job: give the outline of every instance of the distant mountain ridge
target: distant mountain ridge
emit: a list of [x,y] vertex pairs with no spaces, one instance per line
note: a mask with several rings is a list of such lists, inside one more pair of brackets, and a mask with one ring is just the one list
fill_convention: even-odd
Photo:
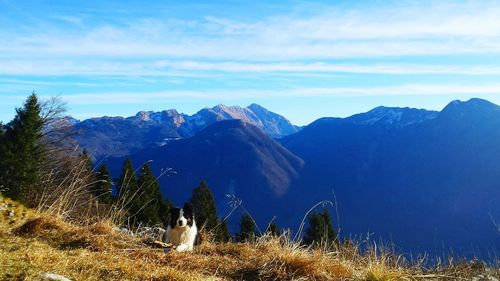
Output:
[[393,107],[389,107],[379,106],[365,113],[356,114],[347,118],[346,119],[358,124],[371,125],[378,123],[380,124],[384,124],[388,126],[395,126],[401,128],[412,124],[421,123],[427,120],[433,119],[438,116],[439,112],[422,109],[407,108]]
[[219,121],[226,120],[239,119],[254,125],[273,138],[280,138],[298,131],[299,127],[293,125],[284,117],[268,110],[257,104],[253,104],[247,107],[219,105],[211,108],[204,108],[192,116],[180,113],[173,109],[158,112],[150,111],[140,111],[135,116],[127,117],[107,117],[91,118],[80,122],[74,121],[75,127],[80,133],[76,138],[80,145],[88,150],[95,158],[125,156],[144,149],[163,145],[173,140],[193,136],[208,126]]
[[334,193],[337,201],[343,230],[357,235],[370,232],[386,241],[391,241],[406,251],[416,253],[426,252],[435,254],[446,255],[453,251],[461,255],[488,257],[491,252],[500,249],[500,234],[495,230],[491,218],[500,218],[500,124],[500,107],[486,100],[472,99],[468,101],[452,101],[440,112],[422,112],[411,109],[376,108],[378,118],[373,118],[373,111],[343,119],[333,118],[323,118],[312,123],[299,132],[281,139],[281,143],[305,162],[300,178],[291,189],[298,194],[289,194],[286,203],[300,205],[304,201],[312,203]]
[[226,120],[238,119],[251,124],[260,129],[273,138],[278,138],[297,132],[299,127],[292,125],[287,119],[282,116],[272,112],[257,104],[252,104],[247,107],[219,105],[211,108],[205,108],[191,116],[184,116],[185,122],[179,127],[185,136],[192,136],[206,127],[216,122]]

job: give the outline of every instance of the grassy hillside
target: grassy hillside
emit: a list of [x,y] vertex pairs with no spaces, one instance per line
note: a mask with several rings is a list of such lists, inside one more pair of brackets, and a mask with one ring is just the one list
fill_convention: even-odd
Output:
[[[299,246],[283,236],[278,238],[262,237],[252,243],[241,244],[237,243],[217,244],[210,242],[205,242],[192,253],[167,252],[140,239],[121,232],[111,223],[106,221],[84,225],[68,222],[47,213],[39,213],[0,196],[0,280],[39,280],[40,274],[48,272],[62,275],[73,280],[498,280],[500,270],[489,268],[479,262],[466,262],[430,269],[426,269],[416,264],[410,265],[403,262],[401,258],[390,254],[376,254],[374,250],[360,255],[354,247],[342,247],[340,251],[330,252],[319,250],[313,250]],[[6,214],[11,210],[15,212],[13,216]]]

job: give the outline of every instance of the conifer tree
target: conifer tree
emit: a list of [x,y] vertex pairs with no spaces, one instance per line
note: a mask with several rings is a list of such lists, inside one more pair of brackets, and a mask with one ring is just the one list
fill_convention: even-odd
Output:
[[161,195],[160,188],[159,184],[156,178],[153,174],[151,169],[149,165],[145,164],[141,169],[141,173],[138,180],[139,189],[139,193],[136,200],[134,200],[135,204],[132,205],[137,221],[147,225],[152,225],[161,223],[160,216],[160,205],[163,200]]
[[5,132],[5,128],[2,122],[0,122],[0,145],[3,144],[4,140]]
[[159,203],[159,216],[158,214],[161,223],[164,224],[166,224],[170,218],[169,213],[170,209],[174,208],[173,207],[173,204],[167,199],[162,196],[162,194],[159,194],[160,198],[158,199]]
[[276,237],[280,235],[280,232],[278,227],[276,223],[272,223],[270,224],[269,225],[267,231],[266,231],[269,235],[274,236]]
[[99,168],[95,176],[95,182],[92,187],[91,192],[98,198],[100,202],[107,204],[112,204],[112,183],[107,166],[103,163]]
[[325,233],[326,241],[332,244],[338,244],[338,237],[336,232],[333,227],[331,217],[328,211],[329,210],[325,208],[322,213],[323,220],[325,227]]
[[307,229],[306,229],[303,241],[305,244],[310,245],[314,243],[318,243],[321,242],[323,233],[324,233],[324,226],[323,219],[320,213],[316,212],[315,212],[311,214],[310,215],[308,219],[309,224]]
[[93,167],[91,158],[87,150],[85,149],[83,149],[82,153],[80,156],[80,158],[83,163],[82,163],[86,173],[92,173]]
[[118,195],[119,197],[126,196],[130,196],[132,195],[127,193],[129,193],[138,191],[137,190],[138,185],[137,182],[137,177],[131,161],[130,159],[126,159],[122,167],[122,172],[120,177],[118,181]]
[[2,122],[0,122],[0,193],[5,189],[3,177],[5,169],[5,163],[4,165],[5,159],[5,130],[4,126]]
[[4,151],[6,139],[5,134],[5,127],[1,121],[0,123],[0,164],[4,157]]
[[255,226],[253,221],[249,214],[245,214],[241,216],[240,225],[240,229],[239,238],[240,242],[253,241],[255,237]]
[[217,229],[215,240],[218,242],[227,243],[231,238],[231,237],[228,226],[227,225],[226,220],[222,219],[219,222],[219,226]]
[[211,231],[217,226],[218,222],[217,210],[213,196],[206,182],[207,181],[202,181],[198,187],[194,189],[192,193],[192,197],[190,201],[192,203],[196,221],[199,227],[204,227],[206,230]]
[[40,177],[40,170],[44,155],[44,147],[42,143],[42,133],[44,122],[41,116],[41,107],[36,94],[32,93],[27,99],[22,108],[16,109],[16,115],[13,121],[9,125],[6,130],[3,143],[2,162],[3,169],[1,178],[5,187],[5,194],[14,199],[26,202],[29,193],[34,192],[39,181]]
[[91,157],[86,149],[83,149],[82,153],[79,156],[79,168],[81,169],[79,172],[79,177],[83,180],[84,180],[86,185],[88,185],[88,188],[90,192],[92,192],[94,187],[95,181],[96,180]]
[[327,245],[331,246],[337,243],[337,236],[334,230],[331,222],[331,218],[327,209],[324,209],[322,213],[316,212],[309,216],[309,225],[305,232],[303,240],[305,244],[317,246],[322,245]]
[[119,196],[118,200],[126,203],[126,207],[128,211],[130,222],[135,225],[155,225],[166,221],[168,217],[168,212],[173,205],[168,200],[164,199],[161,193],[159,184],[150,167],[148,164],[141,167],[140,176],[137,177],[130,160],[126,160],[123,167],[118,187]]
[[141,203],[138,203],[139,198],[138,181],[134,168],[130,159],[127,159],[124,163],[122,168],[122,172],[120,177],[118,181],[118,204],[128,209],[128,213],[130,216],[134,216],[133,210],[137,210],[137,206]]

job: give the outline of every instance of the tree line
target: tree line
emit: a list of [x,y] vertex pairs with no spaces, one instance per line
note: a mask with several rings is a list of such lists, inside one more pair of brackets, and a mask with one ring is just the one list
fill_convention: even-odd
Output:
[[[173,206],[172,202],[162,194],[159,183],[148,163],[144,164],[136,172],[130,160],[124,161],[120,177],[114,183],[107,167],[104,163],[94,167],[91,156],[85,149],[75,157],[75,144],[71,139],[71,133],[60,114],[65,111],[58,102],[41,103],[34,92],[26,100],[22,108],[16,108],[16,114],[13,120],[7,124],[0,123],[0,193],[29,206],[46,190],[44,184],[49,180],[59,179],[59,184],[64,184],[67,174],[74,173],[76,163],[81,163],[85,172],[85,187],[92,198],[101,204],[115,208],[122,208],[126,213],[126,224],[135,227],[167,224],[169,211]],[[225,219],[219,217],[213,195],[206,181],[202,181],[199,186],[193,189],[190,201],[193,207],[196,221],[199,227],[212,233],[215,241],[226,242],[232,239],[244,242],[253,240],[258,236],[255,222],[247,212],[240,217],[240,231],[232,237]],[[308,227],[303,238],[305,244],[317,246],[326,244],[335,245],[339,240],[333,228],[328,210],[324,208],[323,212],[312,213],[308,219]],[[278,237],[282,232],[275,223],[270,223],[265,233]]]

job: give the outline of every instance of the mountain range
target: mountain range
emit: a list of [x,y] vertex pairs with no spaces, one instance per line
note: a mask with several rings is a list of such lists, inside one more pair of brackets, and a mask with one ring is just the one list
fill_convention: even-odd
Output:
[[148,111],[142,111],[131,117],[105,117],[93,118],[82,121],[74,121],[75,127],[79,132],[76,138],[80,145],[84,147],[96,158],[126,156],[137,152],[143,149],[164,145],[170,141],[193,136],[208,126],[218,121],[236,119],[240,119],[257,127],[273,138],[279,138],[297,132],[300,128],[291,124],[287,119],[256,104],[252,104],[248,107],[228,106],[220,104],[212,108],[204,108],[192,116],[180,113],[173,109],[158,112]]
[[[389,240],[402,247],[402,251],[440,253],[450,253],[451,249],[457,253],[472,256],[479,255],[483,256],[492,255],[500,247],[500,236],[491,219],[500,217],[500,144],[500,107],[484,100],[473,99],[466,102],[453,101],[440,112],[429,112],[412,109],[384,108],[385,114],[380,114],[380,108],[344,119],[326,118],[315,121],[301,131],[282,140],[284,146],[301,158],[306,164],[294,191],[309,202],[323,199],[329,194],[335,193],[343,229],[350,234],[373,233],[385,241]],[[291,195],[288,201],[292,200],[297,196]]]
[[[162,119],[154,116],[174,116],[166,111],[159,113],[143,113],[127,118],[107,118],[91,119],[92,126],[77,124],[85,133],[80,136],[80,143],[85,147],[85,137],[95,138],[90,143],[110,139],[116,152],[106,160],[114,176],[118,178],[124,158],[130,157],[137,166],[149,161],[157,175],[170,167],[177,173],[159,178],[164,194],[179,205],[189,198],[192,190],[202,180],[207,180],[214,193],[221,215],[229,211],[226,194],[233,194],[240,199],[262,228],[273,219],[280,225],[296,230],[306,211],[321,199],[335,201],[335,223],[343,237],[367,237],[392,243],[402,252],[416,254],[425,252],[435,255],[457,254],[491,259],[500,248],[500,234],[493,221],[500,221],[500,107],[485,100],[473,99],[466,102],[453,101],[440,111],[405,108],[377,107],[370,111],[345,118],[321,118],[302,128],[291,125],[287,120],[254,104],[246,108],[221,106],[205,109],[192,116],[179,115]],[[229,222],[231,228],[237,231],[238,217]],[[101,146],[88,146],[93,154]],[[101,124],[114,129],[97,128]],[[166,132],[173,133],[166,142]],[[148,143],[141,140],[147,137],[151,139]],[[111,135],[118,130],[119,137]]]

